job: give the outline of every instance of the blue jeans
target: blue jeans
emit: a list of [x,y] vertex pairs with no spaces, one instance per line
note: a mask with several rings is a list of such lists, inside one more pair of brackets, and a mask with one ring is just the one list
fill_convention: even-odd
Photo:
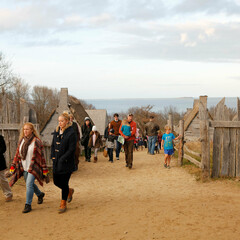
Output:
[[116,158],[119,158],[120,153],[122,146],[122,145],[118,140],[117,142],[118,136],[116,139]]
[[23,173],[26,184],[26,204],[31,205],[33,197],[34,192],[38,197],[41,193],[41,192],[37,186],[34,182],[35,181],[35,177],[30,173],[29,173],[26,171],[23,172]]
[[157,140],[157,136],[149,136],[148,138],[148,142],[149,146],[148,146],[150,154],[154,154],[155,146]]

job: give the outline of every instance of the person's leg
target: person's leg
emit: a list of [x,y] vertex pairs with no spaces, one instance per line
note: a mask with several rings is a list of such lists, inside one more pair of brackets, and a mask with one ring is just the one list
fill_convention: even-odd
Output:
[[87,149],[88,153],[88,158],[90,162],[91,159],[91,147],[90,149],[87,145],[87,147],[88,151]]
[[97,148],[95,148],[94,151],[94,156],[97,157],[97,154],[99,149]]
[[124,145],[124,149],[125,155],[126,166],[128,166],[128,141],[125,141]]
[[119,160],[119,157],[122,145],[121,143],[117,141],[116,148],[116,159]]
[[109,151],[109,157],[111,162],[113,162],[113,148],[110,148]]
[[151,155],[151,139],[152,139],[150,135],[148,138],[148,151]]
[[26,184],[26,204],[31,205],[33,197],[34,191],[38,196],[42,193],[41,192],[38,188],[34,183],[35,179],[34,175],[31,175],[33,174],[26,172],[28,171],[24,171],[24,177]]
[[130,140],[129,142],[128,140],[128,158],[129,168],[132,168],[133,158],[133,150],[134,140]]
[[167,164],[168,168],[170,166],[171,156],[172,155],[168,155]]
[[164,166],[167,167],[168,155],[169,154],[165,154],[164,159]]
[[86,162],[88,159],[88,147],[89,146],[85,145],[84,146],[85,160]]
[[71,173],[67,173],[69,174],[63,174],[62,179],[62,200],[65,200],[66,201],[68,197],[69,191],[69,182],[71,175]]
[[150,152],[153,156],[154,153],[156,141],[156,136],[152,136],[151,139],[151,145]]
[[0,185],[4,194],[6,198],[7,199],[13,198],[12,197],[13,195],[11,189],[10,189],[8,181],[5,176],[5,170],[1,170],[3,171],[0,171]]

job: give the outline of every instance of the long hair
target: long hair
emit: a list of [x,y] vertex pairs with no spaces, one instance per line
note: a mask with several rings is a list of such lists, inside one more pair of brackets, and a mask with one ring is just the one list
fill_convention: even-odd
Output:
[[28,122],[24,123],[24,124],[21,129],[20,132],[19,140],[21,140],[24,136],[24,128],[27,124],[29,126],[32,131],[34,136],[38,138],[39,138],[39,136],[36,129],[32,123],[31,122]]

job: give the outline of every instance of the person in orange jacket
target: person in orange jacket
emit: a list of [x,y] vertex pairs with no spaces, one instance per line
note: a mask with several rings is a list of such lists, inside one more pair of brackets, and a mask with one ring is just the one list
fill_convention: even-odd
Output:
[[127,136],[123,134],[121,127],[122,129],[122,123],[119,129],[119,133],[123,136],[125,140],[124,147],[125,154],[126,166],[127,167],[130,169],[132,168],[133,160],[133,148],[134,142],[136,135],[135,137],[136,131],[136,122],[133,121],[133,115],[131,112],[127,117],[128,123],[130,124],[131,130],[131,136]]

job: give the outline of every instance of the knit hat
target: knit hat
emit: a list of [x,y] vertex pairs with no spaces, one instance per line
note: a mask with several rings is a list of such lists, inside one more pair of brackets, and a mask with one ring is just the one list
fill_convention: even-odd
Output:
[[90,122],[90,118],[89,117],[85,117],[84,121],[85,121],[89,120]]
[[97,127],[95,126],[93,126],[92,129],[92,131],[97,131]]

